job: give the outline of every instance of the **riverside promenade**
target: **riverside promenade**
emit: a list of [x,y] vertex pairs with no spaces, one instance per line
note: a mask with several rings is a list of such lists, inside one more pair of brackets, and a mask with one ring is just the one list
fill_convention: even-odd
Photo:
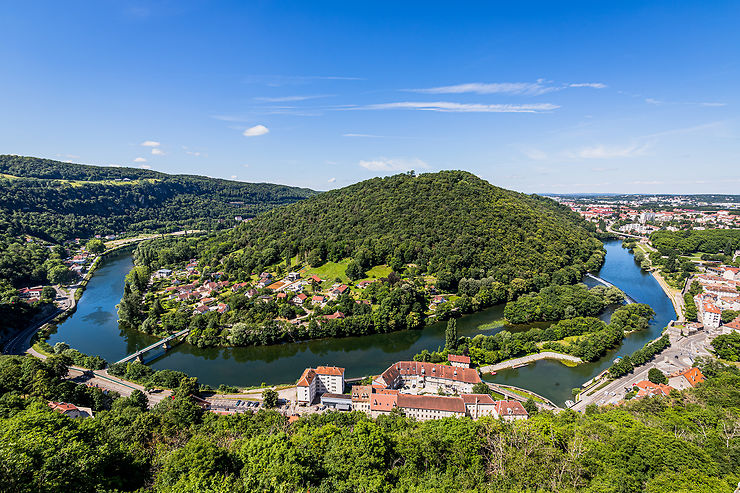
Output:
[[544,359],[553,359],[563,361],[567,361],[578,364],[584,362],[579,358],[571,355],[548,351],[538,353],[525,356],[500,362],[496,364],[484,366],[479,368],[480,373],[491,373],[495,371],[512,368],[519,365],[532,363],[533,362]]

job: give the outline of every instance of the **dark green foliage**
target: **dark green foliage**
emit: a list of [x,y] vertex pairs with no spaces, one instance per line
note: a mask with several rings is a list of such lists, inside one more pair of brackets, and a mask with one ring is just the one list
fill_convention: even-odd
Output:
[[266,408],[271,409],[276,407],[278,403],[278,394],[275,390],[267,388],[262,392],[263,404]]
[[445,349],[448,351],[452,351],[456,349],[458,337],[457,334],[457,326],[455,318],[448,320],[447,326],[445,332]]
[[146,231],[173,231],[179,229],[214,229],[234,222],[234,216],[250,217],[276,206],[307,198],[316,193],[310,190],[263,183],[253,184],[188,175],[171,175],[143,169],[89,166],[28,157],[1,155],[0,160],[0,172],[17,178],[10,179],[0,178],[0,232],[7,232],[13,236],[28,234],[56,242],[99,234]]
[[740,332],[732,331],[731,333],[718,336],[711,342],[717,356],[728,361],[734,361],[732,362],[740,361]]
[[271,211],[225,235],[219,244],[230,243],[229,251],[241,251],[233,262],[232,273],[252,272],[281,260],[280,253],[289,247],[312,265],[352,257],[363,270],[374,265],[387,264],[402,268],[409,264],[416,264],[420,272],[436,274],[442,291],[456,290],[459,279],[489,277],[508,286],[510,295],[514,296],[548,284],[577,282],[586,270],[599,269],[604,255],[601,244],[591,236],[586,224],[578,215],[548,199],[520,194],[495,187],[469,173],[457,170],[417,176],[403,175],[373,179],[313,197],[307,201]]
[[521,296],[515,301],[511,301],[506,304],[504,315],[511,323],[520,324],[536,321],[546,321],[597,315],[609,304],[621,304],[624,300],[624,294],[617,288],[599,286],[589,289],[583,284],[575,285],[549,286],[536,293]]
[[740,230],[734,229],[712,229],[708,230],[670,231],[657,231],[651,234],[652,245],[660,251],[662,255],[679,254],[685,255],[700,252],[715,254],[722,252],[726,255],[732,255],[736,249],[740,249]]
[[636,367],[638,367],[648,362],[657,354],[661,352],[670,345],[668,335],[664,335],[656,341],[648,343],[642,348],[636,351],[631,355],[622,357],[620,360],[609,368],[609,375],[613,378],[618,378],[630,372]]
[[[256,491],[374,492],[439,491],[616,491],[628,493],[708,492],[732,491],[740,478],[740,439],[731,431],[737,427],[740,402],[740,376],[737,370],[712,362],[702,362],[708,380],[696,388],[663,397],[630,402],[617,408],[589,408],[585,414],[537,412],[535,402],[524,403],[531,413],[528,421],[511,423],[484,418],[477,421],[452,418],[418,422],[393,414],[373,420],[358,412],[308,415],[289,426],[286,417],[272,410],[222,416],[202,412],[186,395],[164,400],[154,408],[146,411],[140,395],[117,400],[109,411],[97,412],[95,419],[72,420],[49,409],[43,401],[4,387],[4,382],[22,380],[45,365],[30,358],[0,357],[0,471],[4,471],[1,490],[17,492],[58,491],[153,491],[164,492],[225,491],[241,493]],[[49,377],[50,386],[59,385],[56,377]]]
[[648,372],[648,380],[653,383],[658,384],[667,384],[668,380],[666,375],[657,368],[651,368]]
[[723,324],[727,324],[735,319],[739,316],[740,316],[740,311],[732,310],[724,310],[721,314],[721,321]]

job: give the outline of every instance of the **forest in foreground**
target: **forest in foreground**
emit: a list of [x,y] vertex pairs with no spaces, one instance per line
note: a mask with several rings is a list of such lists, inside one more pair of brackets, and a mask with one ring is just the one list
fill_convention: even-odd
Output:
[[[280,413],[266,410],[223,416],[203,411],[189,396],[198,387],[195,379],[184,378],[174,396],[147,410],[143,393],[122,399],[59,379],[67,369],[62,355],[42,361],[33,358],[0,356],[0,492],[66,492],[121,491],[200,492],[304,491],[321,492],[495,491],[682,492],[732,492],[740,477],[740,371],[713,361],[698,362],[708,380],[693,389],[627,403],[617,407],[589,407],[584,414],[539,412],[526,421],[506,422],[489,419],[450,418],[420,422],[395,414],[372,420],[361,412],[312,415],[291,423]],[[64,400],[94,408],[95,418],[73,420],[48,408],[47,400]]]

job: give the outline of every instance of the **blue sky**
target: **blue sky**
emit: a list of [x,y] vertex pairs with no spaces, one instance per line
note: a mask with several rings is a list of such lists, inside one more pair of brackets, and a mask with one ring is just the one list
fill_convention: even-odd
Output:
[[190,173],[249,181],[275,182],[327,190],[372,177],[413,169],[417,172],[466,169],[497,185],[525,192],[740,193],[740,29],[740,2],[404,2],[305,2],[73,1],[7,3],[0,18],[0,153],[31,155],[91,164],[145,167],[170,173]]

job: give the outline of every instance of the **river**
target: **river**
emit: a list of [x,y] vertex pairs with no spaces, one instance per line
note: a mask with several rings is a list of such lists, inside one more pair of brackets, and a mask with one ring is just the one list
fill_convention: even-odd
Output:
[[[345,367],[348,378],[380,373],[393,362],[409,358],[424,349],[435,350],[444,345],[445,323],[437,323],[420,330],[269,346],[229,348],[199,348],[186,344],[180,344],[149,364],[154,368],[179,370],[199,378],[201,382],[215,386],[222,384],[244,386],[294,382],[306,367],[326,364]],[[569,367],[554,361],[540,361],[527,367],[499,372],[488,380],[530,389],[560,404],[571,397],[571,390],[609,366],[616,355],[631,353],[649,340],[655,338],[675,315],[671,302],[651,275],[641,271],[627,250],[621,248],[621,241],[605,242],[607,257],[599,275],[631,295],[637,302],[649,304],[657,314],[647,331],[628,336],[620,347],[598,362]],[[87,354],[99,355],[111,363],[154,342],[156,338],[134,331],[119,330],[115,306],[123,295],[123,279],[133,266],[131,253],[121,252],[108,257],[95,273],[78,305],[77,311],[62,324],[49,340],[50,345],[62,341]],[[458,319],[458,335],[491,334],[503,329],[503,304]],[[608,320],[610,311],[601,316]]]

